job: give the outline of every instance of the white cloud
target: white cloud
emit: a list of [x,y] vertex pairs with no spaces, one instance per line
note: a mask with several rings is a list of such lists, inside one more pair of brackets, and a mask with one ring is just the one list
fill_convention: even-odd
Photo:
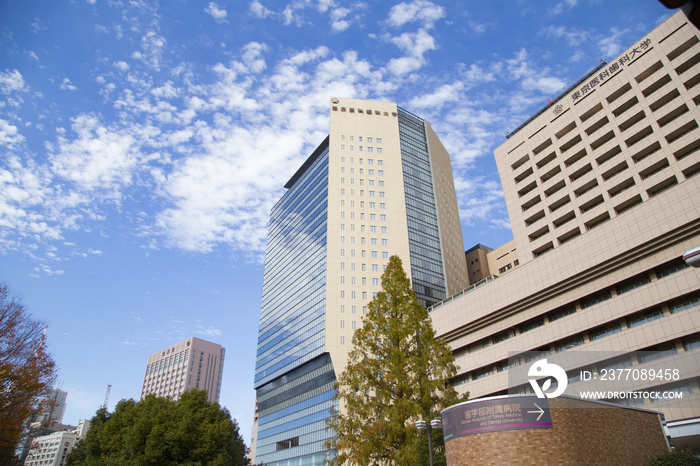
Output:
[[432,93],[416,97],[410,101],[411,108],[441,108],[446,103],[453,103],[459,100],[459,95],[464,86],[460,81],[455,83],[442,85]]
[[117,196],[122,187],[130,184],[138,163],[138,157],[134,147],[136,141],[134,136],[113,131],[101,125],[97,117],[93,115],[82,115],[73,119],[72,128],[78,137],[73,140],[69,140],[65,137],[59,136],[57,146],[51,148],[50,155],[52,171],[57,175],[76,184],[82,189],[89,191],[97,190],[110,191],[112,196]]
[[438,49],[434,39],[425,29],[420,29],[414,33],[404,33],[395,37],[388,37],[384,38],[395,45],[406,54],[409,55],[404,57],[390,59],[388,67],[389,71],[396,75],[403,75],[417,70],[425,64],[425,59],[423,55],[428,51]]
[[395,27],[399,27],[412,22],[421,22],[427,28],[431,28],[435,22],[445,16],[444,8],[433,3],[427,0],[415,0],[410,3],[400,3],[392,7],[389,13],[388,24]]
[[0,145],[4,146],[8,148],[13,148],[24,142],[25,139],[24,136],[19,133],[17,126],[12,125],[7,120],[0,119]]
[[260,1],[256,0],[251,2],[249,9],[253,14],[255,16],[259,18],[266,18],[272,15],[274,13],[265,7]]
[[565,82],[558,78],[550,76],[541,76],[537,77],[529,76],[523,80],[522,85],[524,89],[539,91],[546,94],[552,94],[563,89],[565,86]]
[[117,61],[119,62],[115,62],[114,65],[116,68],[122,72],[126,72],[129,71],[130,68],[128,64],[124,61]]
[[76,86],[71,83],[70,79],[66,78],[64,78],[60,86],[61,91],[62,90],[68,90],[75,91],[79,89]]
[[331,11],[331,23],[333,31],[340,32],[346,30],[350,25],[349,21],[346,20],[346,17],[350,14],[350,10],[346,8],[336,8]]
[[541,31],[546,37],[554,40],[563,39],[566,41],[569,46],[575,47],[579,47],[586,41],[590,40],[591,34],[587,31],[573,28],[569,28],[563,25],[557,26],[549,26]]
[[404,33],[397,37],[393,37],[388,40],[408,54],[415,57],[422,57],[426,51],[438,49],[433,37],[424,29],[420,29],[415,33]]
[[551,10],[550,14],[555,15],[561,14],[562,12],[570,10],[576,6],[578,2],[577,0],[565,0],[557,4]]
[[21,74],[18,70],[5,70],[4,72],[0,72],[0,90],[3,94],[8,95],[12,92],[24,90],[25,83],[23,78]]
[[142,60],[146,64],[155,70],[160,72],[162,58],[165,51],[167,42],[165,38],[159,35],[154,31],[150,31],[141,37],[141,52],[135,51],[132,55],[133,58]]
[[227,15],[227,11],[218,7],[215,2],[210,2],[205,10],[205,12],[212,16],[217,22],[225,22]]
[[599,40],[599,49],[605,58],[614,58],[626,48],[622,45],[622,38],[630,31],[626,29],[621,30],[617,28],[612,28],[610,35],[606,36]]

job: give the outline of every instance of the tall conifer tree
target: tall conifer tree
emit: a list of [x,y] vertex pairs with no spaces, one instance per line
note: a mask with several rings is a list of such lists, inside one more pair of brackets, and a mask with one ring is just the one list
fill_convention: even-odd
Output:
[[337,456],[329,461],[339,465],[345,464],[372,465],[378,464],[413,465],[420,463],[418,448],[420,436],[414,422],[420,419],[429,420],[438,416],[442,409],[458,401],[456,391],[446,383],[457,371],[450,348],[441,338],[437,340],[427,311],[419,302],[404,271],[399,257],[392,256],[382,277],[382,290],[370,303],[361,328],[355,331],[347,367],[338,379],[336,397],[340,410],[334,410],[328,426],[337,434],[326,446],[337,451]]

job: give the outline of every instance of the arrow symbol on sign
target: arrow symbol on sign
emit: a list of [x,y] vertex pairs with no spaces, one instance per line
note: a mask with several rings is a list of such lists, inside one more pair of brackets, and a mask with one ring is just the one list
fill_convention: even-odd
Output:
[[539,411],[527,411],[527,413],[539,413],[539,415],[536,420],[539,421],[541,417],[544,413],[545,411],[535,403],[533,403],[536,408],[537,406],[538,410]]

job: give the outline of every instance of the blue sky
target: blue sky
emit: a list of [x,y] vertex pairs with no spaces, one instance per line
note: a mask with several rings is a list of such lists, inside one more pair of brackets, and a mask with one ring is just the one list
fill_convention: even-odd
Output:
[[672,13],[655,0],[405,1],[206,1],[84,0],[62,1],[5,0],[0,3],[0,276],[21,297],[35,317],[48,323],[47,344],[59,366],[62,387],[69,392],[65,423],[92,416],[103,402],[107,383],[112,385],[110,408],[121,398],[139,397],[147,354],[194,335],[227,347],[221,402],[239,422],[248,442],[254,407],[253,374],[268,214],[287,180],[328,133],[330,96],[387,100],[428,119],[452,156],[466,249],[479,242],[495,248],[512,237],[492,151],[516,127],[601,60],[613,58]]

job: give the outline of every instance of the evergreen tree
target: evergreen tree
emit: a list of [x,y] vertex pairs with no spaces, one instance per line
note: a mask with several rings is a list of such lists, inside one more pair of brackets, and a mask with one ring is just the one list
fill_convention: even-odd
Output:
[[117,464],[132,465],[202,465],[218,466],[229,465],[247,465],[246,448],[236,421],[232,420],[227,409],[220,407],[218,403],[208,403],[206,391],[193,389],[185,392],[177,402],[149,395],[139,402],[132,400],[121,400],[111,415],[102,407],[92,419],[90,428],[86,436],[67,457],[66,465],[113,465]]
[[336,450],[337,456],[329,461],[341,465],[347,463],[362,465],[376,464],[414,465],[422,462],[419,453],[419,434],[414,421],[421,419],[428,421],[439,416],[440,410],[459,401],[456,392],[447,382],[457,371],[451,351],[443,339],[437,340],[427,311],[419,302],[403,269],[400,258],[392,256],[382,277],[382,290],[370,303],[361,328],[355,331],[347,367],[338,379],[335,399],[341,409],[333,411],[327,426],[335,432],[335,437],[326,444],[327,448]]

